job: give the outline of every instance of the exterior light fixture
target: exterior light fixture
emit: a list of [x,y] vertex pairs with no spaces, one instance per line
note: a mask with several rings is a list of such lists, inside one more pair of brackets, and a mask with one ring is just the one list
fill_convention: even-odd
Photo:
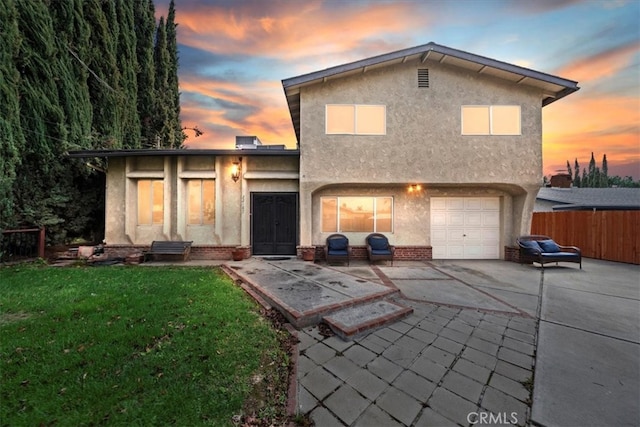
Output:
[[231,177],[234,182],[236,182],[239,180],[241,171],[241,165],[242,157],[240,157],[238,161],[234,161],[232,166]]
[[418,192],[422,190],[422,186],[419,184],[412,184],[408,187],[408,191],[409,193]]

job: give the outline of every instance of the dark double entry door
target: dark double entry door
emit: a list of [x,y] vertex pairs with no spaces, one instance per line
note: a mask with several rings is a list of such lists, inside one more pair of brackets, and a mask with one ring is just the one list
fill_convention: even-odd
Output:
[[298,236],[298,222],[297,218],[298,206],[298,193],[251,193],[251,218],[253,255],[295,255]]

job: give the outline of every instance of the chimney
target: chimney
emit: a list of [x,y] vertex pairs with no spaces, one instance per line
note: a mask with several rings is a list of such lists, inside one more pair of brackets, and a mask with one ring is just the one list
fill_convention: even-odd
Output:
[[553,188],[570,188],[572,183],[572,179],[570,175],[568,174],[559,174],[552,176],[550,182],[550,186]]

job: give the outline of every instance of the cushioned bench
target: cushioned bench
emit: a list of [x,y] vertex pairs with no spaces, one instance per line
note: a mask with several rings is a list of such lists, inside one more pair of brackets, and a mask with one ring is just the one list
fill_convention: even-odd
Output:
[[520,249],[520,263],[526,263],[537,262],[544,268],[544,263],[557,262],[570,262],[579,263],[581,270],[581,253],[580,249],[574,246],[565,246],[559,245],[548,236],[540,235],[528,235],[518,237],[517,242]]
[[147,257],[150,256],[154,257],[160,255],[178,255],[182,256],[184,261],[185,261],[189,258],[192,241],[153,241],[151,247],[149,251],[144,252],[144,260],[146,261]]

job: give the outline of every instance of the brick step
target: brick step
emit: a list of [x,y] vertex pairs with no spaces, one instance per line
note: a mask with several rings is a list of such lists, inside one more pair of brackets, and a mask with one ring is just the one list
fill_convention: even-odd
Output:
[[379,300],[363,304],[352,306],[332,313],[323,317],[324,322],[327,323],[334,332],[345,341],[351,340],[361,335],[386,326],[399,320],[413,313],[413,309],[389,300]]

